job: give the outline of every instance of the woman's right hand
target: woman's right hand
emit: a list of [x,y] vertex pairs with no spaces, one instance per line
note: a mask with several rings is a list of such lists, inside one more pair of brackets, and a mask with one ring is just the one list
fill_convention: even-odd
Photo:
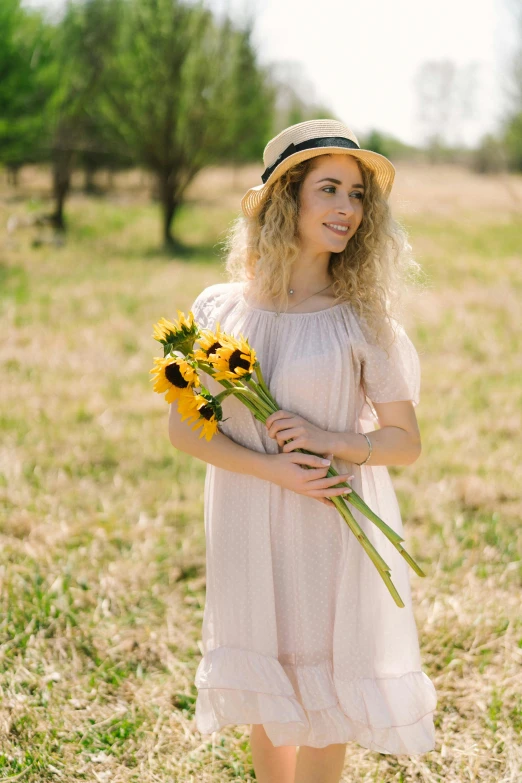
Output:
[[266,479],[285,488],[306,496],[314,498],[327,505],[336,508],[329,498],[340,495],[347,494],[352,491],[350,487],[333,487],[341,482],[345,482],[354,477],[352,474],[340,474],[336,476],[326,477],[331,460],[315,455],[296,452],[280,453],[267,455],[266,466]]

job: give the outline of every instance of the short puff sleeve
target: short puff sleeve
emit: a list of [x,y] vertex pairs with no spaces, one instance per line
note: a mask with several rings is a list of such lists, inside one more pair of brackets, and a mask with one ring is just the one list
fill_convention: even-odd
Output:
[[194,316],[195,321],[201,329],[205,328],[214,329],[216,325],[221,307],[227,300],[229,293],[227,284],[219,283],[206,287],[195,299],[190,309]]
[[209,294],[209,289],[207,288],[202,291],[196,298],[189,310],[193,313],[194,319],[200,328],[206,328],[208,324],[212,310],[212,298]]
[[366,395],[373,403],[381,403],[406,400],[411,400],[416,407],[420,400],[420,381],[421,373],[419,356],[412,342],[401,325],[394,321],[394,341],[385,348],[365,341],[362,352],[362,369],[361,382]]

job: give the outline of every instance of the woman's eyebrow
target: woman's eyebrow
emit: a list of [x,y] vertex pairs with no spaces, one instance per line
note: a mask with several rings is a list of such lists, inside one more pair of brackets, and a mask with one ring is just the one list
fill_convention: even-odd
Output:
[[[329,181],[341,186],[342,182],[340,180],[327,177],[329,178],[324,178],[320,180],[315,184],[318,184],[324,181]],[[364,189],[364,185],[359,183],[357,183],[352,185],[353,188],[359,188]]]

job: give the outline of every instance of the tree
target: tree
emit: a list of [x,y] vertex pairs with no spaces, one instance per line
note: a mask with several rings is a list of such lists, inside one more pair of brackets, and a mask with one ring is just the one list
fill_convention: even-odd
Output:
[[428,61],[420,66],[414,81],[417,97],[417,114],[419,127],[430,158],[431,162],[439,162],[446,153],[446,148],[455,143],[461,143],[461,135],[463,123],[474,116],[475,106],[475,95],[477,87],[477,64],[473,63],[460,69],[450,60]]
[[86,169],[86,188],[92,190],[96,168],[141,164],[155,175],[163,212],[163,237],[166,245],[173,246],[172,223],[189,184],[204,166],[223,160],[240,162],[257,158],[271,127],[275,94],[266,72],[258,64],[251,38],[252,24],[237,29],[226,16],[220,23],[202,3],[189,0],[68,0],[63,16],[57,24],[48,24],[36,16],[32,31],[18,0],[5,0],[0,9],[7,44],[0,52],[2,119],[0,123],[0,139],[3,143],[0,158],[14,167],[34,158],[52,161],[54,209],[51,219],[56,229],[65,230],[64,208],[74,165],[81,164]]
[[513,18],[513,27],[515,38],[515,46],[514,51],[509,53],[509,61],[506,70],[506,78],[503,82],[504,91],[508,101],[508,108],[503,118],[501,135],[510,168],[522,172],[522,2],[518,0],[511,1],[511,10]]
[[[163,242],[170,248],[178,245],[172,234],[173,219],[183,200],[185,191],[197,173],[205,166],[225,158],[248,156],[257,143],[256,126],[260,124],[261,132],[271,112],[270,92],[266,90],[250,47],[249,31],[238,32],[228,18],[218,24],[210,11],[200,3],[189,4],[180,0],[126,0],[110,69],[105,74],[101,105],[105,121],[122,148],[156,176],[163,215]],[[243,73],[244,85],[239,82]]]
[[257,160],[261,158],[266,141],[272,130],[273,120],[273,109],[276,98],[276,89],[270,82],[270,74],[268,69],[260,68],[252,40],[252,22],[248,21],[245,27],[235,31],[233,42],[235,51],[230,61],[232,68],[230,79],[231,90],[223,98],[224,103],[228,102],[228,131],[229,135],[223,155],[223,159],[235,164]]
[[119,21],[120,3],[115,0],[85,0],[81,2],[69,0],[64,17],[55,31],[55,58],[53,64],[56,87],[46,108],[47,144],[52,161],[55,207],[52,217],[53,225],[60,230],[65,230],[64,203],[69,191],[73,167],[78,158],[99,163],[102,156],[106,159],[117,157],[116,147],[111,147],[111,140],[98,110],[103,77],[112,53],[112,43]]
[[22,9],[19,0],[3,0],[0,4],[0,29],[2,33],[2,43],[0,47],[0,140],[0,162],[4,163],[11,175],[12,182],[16,185],[18,169],[24,164],[41,160],[44,155],[41,148],[41,141],[46,132],[45,107],[54,88],[49,75],[49,66],[52,61],[52,31],[38,12],[29,12]]

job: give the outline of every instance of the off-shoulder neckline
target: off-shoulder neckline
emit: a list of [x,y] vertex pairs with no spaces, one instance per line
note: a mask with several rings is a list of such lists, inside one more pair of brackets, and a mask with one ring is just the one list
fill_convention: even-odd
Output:
[[267,315],[280,317],[289,316],[293,318],[300,316],[310,316],[324,314],[350,304],[347,302],[341,302],[326,308],[314,311],[302,312],[292,313],[294,312],[282,312],[278,314],[277,311],[268,310],[256,307],[250,304],[246,299],[244,295],[244,289],[245,283],[239,283],[239,296],[244,306],[248,309],[252,311],[267,314]]

